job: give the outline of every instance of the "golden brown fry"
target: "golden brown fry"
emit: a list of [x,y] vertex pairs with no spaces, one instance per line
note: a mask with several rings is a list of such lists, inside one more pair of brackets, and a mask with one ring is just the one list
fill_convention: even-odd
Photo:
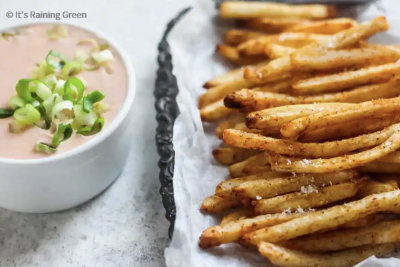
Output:
[[[379,145],[386,141],[392,135],[400,130],[400,123],[391,126],[381,131],[365,135],[358,136],[353,138],[336,141],[321,143],[302,143],[294,141],[273,138],[251,133],[247,133],[232,129],[228,129],[224,131],[223,139],[225,144],[237,147],[249,149],[254,149],[262,151],[271,151],[278,154],[289,155],[298,157],[321,158],[328,158],[346,154],[353,151],[374,146]],[[400,156],[399,152],[394,152],[378,160],[385,162],[400,163]]]
[[242,43],[252,39],[258,38],[259,37],[264,36],[266,35],[258,32],[232,29],[234,30],[229,30],[224,33],[223,38],[224,43],[231,46],[236,46]]
[[383,157],[395,151],[400,148],[400,131],[394,134],[383,143],[371,149],[361,152],[355,154],[349,155],[326,159],[301,159],[285,157],[277,154],[273,155],[270,155],[271,168],[276,171],[288,172],[311,173],[318,173],[331,172],[341,170],[345,170],[359,167]]
[[338,230],[321,234],[317,234],[296,239],[287,241],[283,245],[287,248],[311,252],[325,252],[343,250],[345,249],[367,245],[371,245],[400,242],[400,221],[395,221],[383,222],[377,225],[356,229]]
[[262,131],[254,129],[248,129],[245,123],[243,122],[238,124],[232,129],[239,130],[245,132],[257,134],[261,134],[262,132]]
[[222,18],[239,19],[243,19],[265,17],[293,17],[315,19],[321,19],[328,18],[336,16],[336,11],[335,7],[326,5],[293,5],[277,3],[246,2],[238,1],[231,1],[227,2],[223,2],[220,7],[220,15]]
[[205,122],[214,122],[226,117],[228,117],[238,112],[234,111],[236,110],[229,109],[224,106],[223,99],[220,100],[207,106],[206,106],[200,110],[201,120]]
[[392,174],[400,174],[400,164],[389,163],[381,162],[372,162],[359,167],[360,171],[369,173],[373,173]]
[[222,197],[235,197],[236,195],[233,190],[236,187],[246,182],[253,181],[270,180],[275,179],[279,177],[286,177],[290,175],[286,173],[281,173],[275,172],[268,170],[268,171],[261,173],[244,177],[232,179],[227,180],[220,183],[216,188],[215,195]]
[[226,129],[231,129],[235,127],[238,123],[240,123],[244,122],[244,115],[242,114],[238,114],[236,115],[231,117],[226,120],[218,125],[215,131],[217,138],[222,139],[223,135],[223,131]]
[[386,220],[386,216],[383,214],[371,214],[357,220],[346,223],[338,227],[341,229],[361,228],[362,227],[372,226],[382,222]]
[[400,190],[392,191],[391,192],[373,195],[367,197],[360,200],[354,201],[344,205],[335,206],[330,208],[314,212],[288,222],[253,232],[242,237],[244,243],[252,244],[255,245],[261,241],[272,242],[279,242],[325,230],[335,228],[348,222],[356,220],[367,215],[392,209],[400,201]]
[[244,161],[231,165],[229,168],[230,177],[233,178],[241,177],[260,173],[270,170],[269,160],[269,156],[268,153],[262,153],[257,155],[256,155]]
[[201,206],[201,210],[206,213],[213,214],[220,213],[231,208],[235,208],[241,205],[241,201],[236,198],[223,198],[216,196],[211,196],[206,198],[203,202]]
[[237,241],[241,235],[266,227],[289,221],[290,220],[300,217],[306,214],[306,213],[302,214],[278,214],[257,216],[257,217],[246,219],[241,220],[224,225],[210,227],[203,232],[199,240],[199,246],[204,249],[216,246],[223,244]]
[[291,63],[291,56],[296,53],[300,54],[305,53],[318,53],[321,51],[337,50],[350,47],[367,38],[381,31],[386,31],[389,27],[385,18],[386,17],[378,17],[370,21],[367,21],[347,30],[338,33],[332,36],[332,40],[308,45],[295,51],[292,55],[282,57],[272,61],[264,67],[256,71],[249,69],[245,69],[244,74],[245,79],[259,82],[264,81],[276,80],[277,78],[290,72],[294,69]]
[[383,65],[374,66],[353,71],[344,72],[337,74],[329,75],[307,79],[296,82],[292,85],[293,93],[297,95],[314,94],[321,94],[340,91],[346,89],[367,84],[382,83],[389,81],[392,78],[400,74],[400,64],[396,63],[391,63]]
[[332,185],[352,180],[358,177],[358,173],[354,171],[342,171],[340,172],[317,174],[312,175],[306,174],[299,174],[293,177],[278,178],[263,180],[248,181],[240,184],[233,188],[234,192],[241,197],[256,199],[260,197],[263,198],[268,198],[284,194],[303,190],[314,189],[320,186],[332,184]]
[[335,34],[341,31],[348,29],[357,25],[357,23],[355,20],[347,18],[336,18],[338,19],[323,20],[317,21],[313,21],[306,23],[301,23],[285,30],[285,31],[290,32],[302,32],[306,33],[327,34]]
[[218,148],[213,150],[212,153],[215,160],[222,165],[229,165],[237,163],[245,160],[255,155],[260,153],[260,152],[247,149],[244,149],[232,147],[221,147],[223,148]]
[[364,66],[377,65],[395,62],[400,58],[400,53],[388,47],[379,47],[373,48],[357,48],[345,50],[333,51],[328,51],[324,53],[317,54],[307,53],[294,53],[291,57],[291,62],[294,68],[302,71],[323,70],[333,70],[343,68],[351,68],[359,66]]
[[304,210],[323,206],[330,203],[352,197],[356,194],[358,190],[363,183],[360,180],[359,181],[346,183],[321,188],[309,193],[300,193],[296,192],[267,199],[253,201],[254,211],[256,215],[279,213],[286,211],[295,211],[299,209]]
[[379,182],[374,181],[370,181],[368,182],[363,184],[359,190],[357,194],[357,197],[361,198],[374,194],[378,194],[393,191],[399,189],[391,185]]
[[316,266],[321,267],[350,267],[372,256],[382,257],[394,250],[397,246],[397,244],[392,244],[370,245],[337,252],[320,254],[321,253],[309,253],[292,250],[271,243],[261,242],[258,246],[260,253],[267,258],[274,264],[278,266],[291,267]]
[[269,43],[271,44],[265,44],[264,49],[264,53],[271,59],[276,59],[284,56],[289,55],[295,51],[297,49],[290,47],[277,44]]
[[296,25],[308,24],[312,21],[307,19],[289,17],[283,18],[260,17],[260,18],[249,19],[240,21],[240,26],[253,29],[264,32],[269,33],[279,33],[288,29]]
[[267,60],[267,58],[266,57],[258,56],[254,57],[242,56],[235,47],[231,47],[226,45],[217,45],[216,50],[216,52],[225,58],[235,63],[243,66],[257,64]]
[[394,174],[374,174],[369,176],[373,179],[380,182],[381,183],[387,184],[396,187],[394,188],[399,188],[400,182],[400,175]]
[[231,213],[223,217],[221,222],[219,226],[223,226],[229,223],[234,222],[245,219],[249,218],[252,214],[252,211],[247,209],[243,209],[245,210],[240,210],[236,212]]

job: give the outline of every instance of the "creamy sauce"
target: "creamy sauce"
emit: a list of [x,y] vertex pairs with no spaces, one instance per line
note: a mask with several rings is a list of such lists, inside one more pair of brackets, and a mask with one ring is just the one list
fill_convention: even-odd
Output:
[[[19,79],[26,78],[30,78],[31,72],[37,64],[45,59],[50,49],[63,54],[72,60],[77,51],[90,51],[91,45],[78,45],[77,43],[81,40],[89,38],[96,38],[94,34],[83,29],[71,26],[68,26],[68,37],[52,41],[48,40],[46,32],[52,25],[48,24],[30,26],[28,33],[10,38],[7,41],[0,38],[0,86],[1,84],[0,105],[1,108],[7,108],[7,102],[11,97],[16,95],[15,87]],[[105,95],[104,102],[110,105],[111,109],[103,115],[105,122],[105,127],[111,123],[118,113],[122,106],[127,92],[127,84],[128,80],[126,70],[122,60],[119,54],[111,48],[114,58],[114,62],[112,63],[113,73],[109,74],[102,68],[95,71],[83,71],[76,76],[79,78],[83,78],[87,83],[85,94],[94,90],[98,90]],[[33,127],[22,133],[16,134],[10,133],[8,124],[12,121],[13,117],[5,119],[0,119],[0,158],[19,159],[31,159],[48,157],[48,155],[38,153],[33,150],[34,146],[37,141],[42,142],[51,143],[52,137],[48,135],[48,131],[45,131],[37,127]],[[73,136],[65,142],[62,142],[58,149],[57,153],[61,153],[82,145],[94,136],[85,137],[73,134]]]

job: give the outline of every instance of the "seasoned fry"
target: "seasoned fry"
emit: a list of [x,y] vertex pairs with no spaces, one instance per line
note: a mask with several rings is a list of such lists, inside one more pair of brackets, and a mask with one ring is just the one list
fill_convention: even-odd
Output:
[[389,163],[381,162],[371,162],[360,167],[360,171],[364,172],[373,173],[393,174],[400,174],[400,164]]
[[372,47],[370,48],[357,48],[345,50],[333,51],[328,51],[324,53],[317,54],[307,53],[294,53],[291,57],[291,61],[294,68],[302,71],[323,70],[331,70],[343,68],[351,68],[359,66],[377,65],[395,62],[400,58],[400,52],[386,47]]
[[[359,149],[372,147],[383,143],[391,136],[400,130],[400,123],[391,126],[381,131],[348,139],[337,141],[321,143],[302,143],[294,141],[278,139],[255,134],[242,132],[237,130],[229,129],[224,131],[223,139],[225,144],[237,147],[249,149],[256,149],[262,151],[271,151],[278,154],[289,155],[299,157],[322,158],[328,158],[346,154]],[[399,152],[394,152],[378,160],[385,162],[400,163],[400,156]]]
[[400,148],[400,131],[394,134],[383,143],[371,149],[354,154],[327,159],[304,159],[290,158],[279,155],[278,154],[270,155],[270,161],[272,169],[276,171],[288,172],[311,173],[320,173],[351,169],[359,167],[363,165],[374,161],[387,155],[388,154],[393,152]]
[[328,18],[336,16],[336,11],[333,6],[321,5],[292,5],[277,3],[246,2],[236,1],[231,1],[227,2],[223,2],[220,7],[220,16],[223,18],[239,19],[243,19],[263,17],[292,17],[316,19],[321,19]]
[[262,17],[258,18],[250,19],[239,21],[240,26],[253,29],[264,32],[269,33],[279,33],[297,25],[310,24],[311,20],[299,18],[289,17],[276,18],[266,17]]
[[371,245],[400,242],[400,221],[395,221],[383,222],[377,225],[356,229],[351,229],[341,230],[308,236],[288,241],[284,243],[284,246],[291,249],[313,252],[325,252],[342,250],[355,247],[359,247],[365,245]]
[[337,50],[350,47],[367,38],[379,32],[388,30],[388,25],[385,17],[378,17],[372,20],[364,22],[347,30],[338,33],[332,36],[332,40],[328,41],[322,41],[319,43],[313,43],[297,50],[291,55],[285,56],[272,61],[264,67],[256,71],[246,68],[244,72],[244,76],[247,80],[258,81],[267,81],[274,80],[281,76],[291,72],[294,68],[291,63],[291,56],[296,53],[310,53],[322,51]]
[[272,44],[265,44],[264,49],[264,53],[271,59],[276,59],[284,56],[289,55],[295,51],[297,49],[286,46],[270,43]]
[[232,129],[239,130],[245,132],[257,134],[261,134],[263,132],[260,130],[252,129],[248,129],[245,123],[243,122],[238,124]]
[[228,117],[236,113],[233,109],[229,109],[224,106],[223,99],[220,100],[207,106],[206,106],[200,110],[201,120],[205,122],[214,122],[226,117]]
[[240,123],[244,122],[245,118],[244,118],[243,114],[238,114],[234,116],[219,124],[216,129],[215,131],[217,138],[222,139],[223,135],[223,131],[226,129],[231,129],[235,127],[238,123]]
[[305,215],[306,213],[301,214],[283,214],[263,215],[252,218],[246,219],[241,220],[224,225],[210,227],[203,232],[199,240],[199,246],[204,249],[216,246],[223,244],[237,241],[242,235],[266,227],[286,222],[291,220]]
[[234,188],[246,182],[253,181],[270,180],[275,179],[279,177],[285,177],[289,176],[289,174],[274,172],[270,170],[269,170],[262,173],[252,175],[240,178],[230,179],[226,181],[221,182],[216,188],[215,195],[222,197],[233,197],[236,195],[233,191]]
[[242,149],[233,147],[221,147],[223,148],[218,148],[213,150],[212,153],[215,160],[219,163],[223,165],[229,165],[237,163],[245,160],[255,155],[261,153],[259,152],[246,149]]
[[370,181],[368,182],[363,184],[360,188],[357,194],[357,197],[361,198],[374,194],[378,194],[393,191],[399,189],[391,185],[374,181]]
[[256,155],[244,161],[231,165],[229,168],[230,177],[233,178],[241,177],[260,173],[271,170],[270,169],[269,161],[269,157],[268,153],[263,153]]
[[400,74],[400,64],[396,63],[390,63],[384,65],[374,66],[353,71],[344,72],[340,73],[307,79],[296,82],[292,85],[293,93],[297,95],[312,94],[321,94],[340,91],[346,89],[367,84],[381,83],[389,81],[391,78]]
[[201,209],[203,212],[211,214],[220,213],[228,209],[237,207],[241,205],[241,201],[236,198],[223,198],[216,196],[211,196],[206,198],[203,202],[201,206]]
[[255,245],[261,241],[272,242],[279,242],[310,234],[320,231],[337,227],[351,221],[353,221],[371,214],[392,209],[396,204],[397,206],[400,199],[400,190],[398,190],[385,193],[372,195],[357,201],[354,201],[344,205],[335,206],[330,208],[308,214],[300,218],[297,218],[289,222],[284,223],[247,234],[242,237],[243,242]]
[[254,57],[242,56],[235,47],[231,47],[226,45],[217,45],[216,50],[216,52],[222,56],[223,57],[237,64],[244,66],[249,65],[258,64],[266,60],[268,58],[264,57],[259,57],[261,56]]
[[292,250],[271,243],[261,242],[258,246],[259,252],[270,260],[274,264],[278,266],[291,267],[316,266],[321,267],[350,267],[372,256],[380,257],[384,256],[394,250],[397,246],[397,244],[392,244],[370,245],[346,250],[337,252],[320,254],[318,253],[309,253]]
[[248,181],[240,184],[232,189],[238,196],[255,199],[260,198],[266,198],[275,197],[275,196],[298,191],[311,190],[317,187],[330,184],[334,185],[340,183],[352,180],[358,177],[358,173],[354,171],[345,171],[341,172],[329,173],[310,175],[302,174],[292,177],[278,178],[263,180]]
[[267,214],[280,213],[286,211],[295,211],[299,208],[306,210],[312,208],[320,207],[330,203],[351,197],[355,195],[360,187],[363,183],[359,181],[355,182],[346,183],[325,187],[309,193],[292,193],[267,199],[253,201],[254,210],[255,214]]
[[371,214],[354,221],[351,221],[340,226],[339,228],[344,229],[359,228],[363,227],[372,226],[380,223],[386,220],[386,216],[383,214]]
[[224,33],[223,38],[224,43],[231,46],[236,46],[240,44],[249,40],[257,38],[266,35],[258,32],[247,31],[241,30],[237,30],[233,29],[235,30],[229,30]]
[[392,174],[374,174],[370,177],[373,179],[382,183],[394,186],[394,187],[399,188],[400,180],[400,175]]
[[327,34],[335,34],[341,31],[348,29],[357,25],[357,22],[351,19],[347,18],[339,18],[335,19],[315,21],[312,21],[308,23],[302,23],[293,26],[284,31],[291,32],[302,32],[306,33]]
[[252,211],[248,210],[249,209],[245,209],[235,212],[231,213],[223,217],[222,222],[221,220],[220,226],[223,226],[229,223],[234,222],[245,219],[249,218],[252,214]]

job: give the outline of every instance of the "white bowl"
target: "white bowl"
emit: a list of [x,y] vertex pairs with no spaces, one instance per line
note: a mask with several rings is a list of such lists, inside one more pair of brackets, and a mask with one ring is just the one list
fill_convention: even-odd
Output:
[[[128,57],[122,49],[110,38],[97,30],[90,29],[76,24],[66,23],[59,24],[72,25],[94,33],[99,37],[107,41],[121,56],[125,65],[128,76],[128,85],[126,98],[122,108],[112,123],[103,129],[103,131],[84,144],[69,151],[45,158],[28,160],[19,160],[0,158],[0,206],[15,211],[33,213],[53,212],[68,209],[83,203],[99,194],[109,186],[118,176],[125,165],[130,145],[130,121],[132,117],[133,103],[135,92],[135,74]],[[36,22],[16,26],[26,26],[45,23]]]

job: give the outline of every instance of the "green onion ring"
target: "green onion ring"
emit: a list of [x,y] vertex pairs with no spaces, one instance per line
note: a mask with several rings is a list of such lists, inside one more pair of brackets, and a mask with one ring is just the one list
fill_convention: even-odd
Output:
[[97,90],[94,91],[87,95],[83,98],[83,111],[86,113],[90,113],[92,110],[92,105],[103,100],[105,97],[102,93]]
[[39,152],[41,152],[47,154],[52,154],[58,151],[57,150],[57,149],[51,145],[45,143],[39,142],[37,142],[35,146],[35,150]]
[[104,126],[104,118],[102,117],[100,118],[98,118],[92,126],[87,126],[81,127],[77,130],[77,134],[88,136],[94,135],[100,132]]
[[14,112],[14,117],[16,120],[26,124],[34,124],[40,121],[40,116],[41,118],[40,112],[34,107],[30,104],[28,104],[24,107],[19,109]]
[[70,75],[74,75],[79,73],[82,71],[83,67],[82,63],[74,61],[66,64],[65,65],[62,70],[61,76],[67,80]]
[[[56,52],[52,50],[50,50],[46,57],[46,61],[47,65],[52,67],[55,69],[60,68],[67,63],[68,63],[68,59],[66,56]],[[60,59],[60,61],[58,62],[54,60],[51,60],[51,56],[55,57]]]
[[[71,77],[65,82],[64,87],[64,94],[63,96],[64,100],[68,100],[72,102],[77,102],[81,100],[83,96],[84,90],[84,85],[81,80],[77,79],[79,78]],[[73,85],[76,89],[78,93],[76,99],[73,97],[72,92],[72,87]]]
[[[59,123],[57,132],[53,137],[52,142],[53,146],[57,147],[60,143],[67,140],[71,137],[73,130],[71,124],[60,124]],[[60,136],[63,135],[63,139],[60,140]]]

